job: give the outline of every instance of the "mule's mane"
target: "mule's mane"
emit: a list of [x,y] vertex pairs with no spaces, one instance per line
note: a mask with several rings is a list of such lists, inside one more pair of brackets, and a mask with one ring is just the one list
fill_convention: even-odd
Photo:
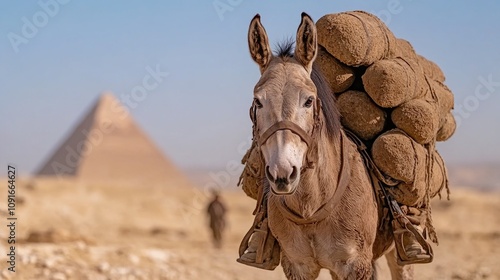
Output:
[[[329,86],[320,69],[313,63],[311,78],[317,89],[318,98],[322,101],[322,110],[324,115],[327,135],[332,139],[339,135],[341,127],[340,120],[340,113],[337,107],[334,95]],[[293,58],[294,54],[294,41],[289,38],[278,44],[276,48],[275,56],[284,59],[289,58]]]
[[295,41],[291,38],[288,38],[284,40],[276,45],[275,57],[276,56],[282,58],[289,58],[293,57],[294,53],[294,45]]

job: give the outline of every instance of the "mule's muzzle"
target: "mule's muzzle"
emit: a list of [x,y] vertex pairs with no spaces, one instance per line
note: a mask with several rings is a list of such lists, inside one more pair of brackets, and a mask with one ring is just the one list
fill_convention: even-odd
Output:
[[269,166],[266,166],[265,171],[266,176],[269,182],[271,187],[271,191],[275,194],[280,195],[284,195],[293,194],[298,184],[299,170],[296,166],[292,166],[291,171],[287,172],[280,172],[288,175],[284,176],[278,176],[277,173],[279,172],[271,172]]
[[296,188],[294,185],[282,182],[277,182],[279,183],[273,184],[271,182],[271,190],[274,194],[279,195],[290,195],[294,193],[296,189]]

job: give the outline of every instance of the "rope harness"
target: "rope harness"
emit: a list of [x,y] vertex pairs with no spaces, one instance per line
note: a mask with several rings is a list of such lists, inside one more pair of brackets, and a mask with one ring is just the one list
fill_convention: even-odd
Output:
[[[431,246],[425,239],[425,234],[420,233],[415,224],[420,225],[420,221],[408,215],[402,211],[401,207],[395,199],[387,192],[386,188],[396,187],[400,182],[383,174],[374,163],[368,152],[366,145],[352,132],[348,130],[344,130],[348,136],[357,146],[365,165],[368,170],[373,188],[375,194],[379,205],[378,209],[379,213],[379,230],[391,230],[392,227],[397,254],[397,261],[399,265],[404,265],[418,263],[429,263],[433,261],[433,251]],[[404,239],[404,235],[411,235],[422,248],[425,253],[415,256],[409,256],[406,251]],[[430,216],[430,212],[428,212],[426,217]],[[427,220],[426,226],[430,226]]]
[[[318,149],[317,140],[322,123],[321,116],[322,104],[320,99],[316,97],[316,102],[314,108],[314,123],[310,134],[294,122],[285,120],[276,123],[272,125],[261,134],[257,125],[257,105],[255,101],[250,109],[250,117],[253,123],[253,133],[254,139],[257,144],[257,148],[261,153],[261,147],[266,143],[268,139],[278,131],[284,130],[288,130],[297,135],[307,145],[308,149],[306,156],[306,163],[301,169],[301,173],[308,169],[314,168],[318,158]],[[299,225],[315,223],[325,219],[332,211],[332,210],[342,196],[349,183],[350,175],[350,167],[348,157],[346,153],[347,147],[345,137],[342,132],[340,136],[342,164],[341,170],[339,175],[337,187],[334,193],[326,201],[311,217],[305,218],[291,209],[287,206],[284,197],[280,197],[279,201],[276,205],[278,210],[282,213],[285,218]],[[259,212],[259,206],[264,199],[264,192],[259,192],[257,207],[254,212],[254,214]],[[263,157],[261,154],[261,159],[263,162]]]
[[[254,141],[257,143],[257,147],[261,153],[261,147],[266,143],[269,138],[277,132],[283,130],[288,130],[300,137],[303,142],[307,144],[308,150],[306,156],[306,164],[301,168],[301,172],[305,171],[305,169],[313,169],[318,157],[317,146],[317,139],[320,128],[322,124],[321,116],[322,104],[320,99],[316,97],[316,102],[314,106],[314,120],[313,127],[310,134],[295,123],[287,120],[277,122],[271,126],[261,134],[259,129],[257,126],[257,103],[254,101],[250,109],[250,117],[253,124],[252,128]],[[263,160],[262,154],[261,159]]]

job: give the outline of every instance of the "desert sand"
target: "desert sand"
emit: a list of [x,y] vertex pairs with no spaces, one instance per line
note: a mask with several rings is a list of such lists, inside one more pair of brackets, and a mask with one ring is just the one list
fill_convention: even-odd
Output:
[[[17,219],[16,272],[12,273],[6,270],[7,244],[3,241],[0,246],[1,278],[6,279],[233,279],[285,279],[281,267],[271,272],[245,266],[236,262],[239,242],[251,223],[254,201],[248,197],[237,187],[224,191],[222,196],[228,207],[228,225],[222,250],[213,249],[207,225],[205,206],[211,196],[207,190],[180,185],[176,186],[164,186],[151,184],[140,186],[87,184],[75,180],[18,180],[16,215]],[[430,264],[416,266],[416,279],[500,279],[500,193],[484,193],[453,185],[451,202],[433,200],[434,220],[440,239],[439,247],[434,245],[435,261]],[[380,279],[390,279],[384,259],[378,263]],[[7,240],[7,231],[3,225],[0,231],[0,239]],[[0,205],[2,220],[7,223],[4,203]],[[0,193],[7,197],[6,184],[0,184]],[[323,271],[318,279],[330,279],[328,272]]]

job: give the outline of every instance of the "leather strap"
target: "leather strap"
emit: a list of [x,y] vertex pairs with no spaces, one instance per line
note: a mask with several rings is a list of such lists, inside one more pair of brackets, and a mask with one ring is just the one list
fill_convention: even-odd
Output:
[[357,146],[358,150],[361,155],[366,167],[373,172],[377,179],[383,183],[388,186],[394,187],[401,182],[383,174],[378,168],[373,161],[371,157],[365,144],[351,131],[344,128],[344,131],[349,139],[354,142]]
[[271,136],[278,131],[283,130],[289,130],[300,137],[307,145],[309,148],[311,145],[313,140],[311,136],[306,132],[298,125],[293,122],[285,120],[286,121],[280,121],[274,124],[270,127],[260,136],[259,141],[259,146],[260,146],[264,145]]
[[301,168],[301,172],[307,169],[314,168],[318,156],[317,153],[317,147],[316,142],[319,131],[322,124],[321,114],[322,108],[322,103],[320,98],[316,98],[316,102],[314,110],[314,121],[311,133],[309,134],[298,125],[291,121],[281,121],[274,124],[270,127],[261,135],[258,127],[257,126],[257,106],[255,102],[252,105],[249,112],[253,125],[253,139],[257,144],[258,149],[260,150],[261,146],[264,145],[271,136],[278,131],[283,130],[289,130],[300,137],[302,141],[304,141],[308,147],[308,150],[306,156],[306,164]]
[[335,191],[329,199],[309,218],[305,218],[300,215],[296,213],[292,210],[286,205],[284,197],[280,197],[279,201],[276,205],[278,209],[283,215],[286,219],[290,220],[296,224],[301,225],[307,224],[316,223],[323,220],[331,214],[333,209],[337,204],[340,200],[348,185],[350,181],[350,166],[348,157],[347,146],[344,134],[341,132],[340,136],[341,144],[341,149],[342,165],[338,180],[337,187]]

